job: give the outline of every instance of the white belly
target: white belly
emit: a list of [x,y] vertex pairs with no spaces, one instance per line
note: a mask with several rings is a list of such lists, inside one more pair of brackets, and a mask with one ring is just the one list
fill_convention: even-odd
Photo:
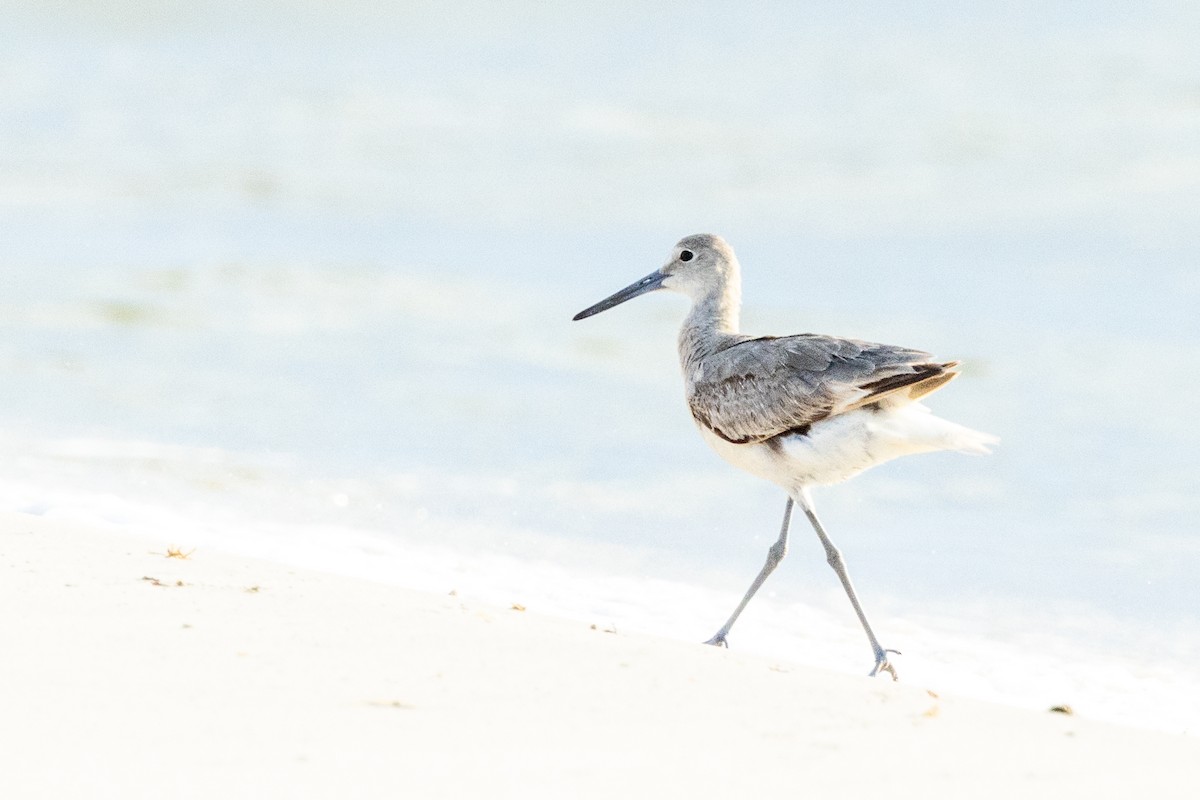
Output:
[[801,486],[824,485],[843,481],[873,466],[904,455],[948,449],[987,453],[986,444],[994,442],[994,438],[936,417],[917,402],[902,406],[878,410],[858,409],[814,423],[806,435],[794,434],[761,443],[736,445],[721,439],[702,425],[698,425],[706,441],[724,459],[739,468],[791,491]]

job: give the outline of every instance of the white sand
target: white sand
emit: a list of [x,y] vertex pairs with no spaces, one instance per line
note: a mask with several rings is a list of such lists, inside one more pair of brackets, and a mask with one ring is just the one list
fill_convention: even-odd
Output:
[[452,596],[436,596],[202,550],[185,560],[164,557],[168,546],[187,546],[165,531],[160,543],[25,515],[2,514],[0,532],[0,798],[371,798],[790,797],[1061,798],[1200,797],[1200,739],[1119,728],[1060,714],[1019,710],[929,694],[925,687],[838,675],[695,645],[618,633]]

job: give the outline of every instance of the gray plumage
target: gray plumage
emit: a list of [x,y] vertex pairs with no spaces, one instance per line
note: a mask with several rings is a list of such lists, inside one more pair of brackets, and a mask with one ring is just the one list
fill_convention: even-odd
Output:
[[686,358],[683,364],[688,404],[694,418],[725,440],[737,444],[760,442],[788,432],[802,429],[828,417],[882,400],[884,396],[945,373],[955,364],[930,364],[930,354],[919,350],[815,334],[803,334],[784,337],[742,337],[722,349],[702,357]]

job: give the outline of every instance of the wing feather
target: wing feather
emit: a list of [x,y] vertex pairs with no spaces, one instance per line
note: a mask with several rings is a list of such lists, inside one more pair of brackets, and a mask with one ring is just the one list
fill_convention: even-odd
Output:
[[805,429],[816,421],[893,396],[914,398],[937,388],[954,376],[956,362],[934,363],[930,354],[914,349],[813,334],[783,337],[746,338],[702,359],[689,380],[688,403],[694,417],[719,436],[735,444],[762,441],[789,431]]

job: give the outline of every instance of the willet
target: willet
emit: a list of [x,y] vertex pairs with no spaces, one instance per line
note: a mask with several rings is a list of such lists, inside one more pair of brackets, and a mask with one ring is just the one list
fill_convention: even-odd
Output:
[[914,349],[814,334],[755,337],[739,333],[741,295],[740,268],[731,247],[718,235],[698,234],[681,239],[662,268],[574,316],[583,319],[649,292],[663,288],[685,294],[693,303],[679,334],[678,347],[689,410],[704,439],[725,461],[782,487],[788,494],[780,535],[768,552],[766,562],[727,621],[707,643],[727,647],[727,635],[745,607],[786,554],[793,504],[799,504],[816,532],[866,634],[875,657],[873,676],[885,671],[897,677],[888,656],[899,651],[882,648],[856,595],[842,556],[817,517],[809,487],[840,482],[878,464],[903,455],[944,450],[984,453],[996,438],[938,418],[916,401],[956,378],[959,361],[937,362],[930,354]]

